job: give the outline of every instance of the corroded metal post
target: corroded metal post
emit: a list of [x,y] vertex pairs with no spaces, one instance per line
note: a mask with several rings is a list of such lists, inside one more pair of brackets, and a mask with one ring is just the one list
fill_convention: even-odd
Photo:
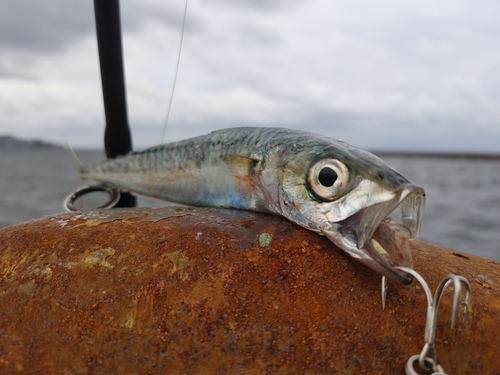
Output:
[[[422,350],[426,315],[426,297],[417,283],[406,286],[390,282],[385,311],[381,307],[380,276],[335,248],[330,241],[278,217],[233,210],[159,208],[123,209],[66,214],[0,229],[0,373],[161,373],[300,374],[403,374],[405,361]],[[447,292],[441,300],[436,339],[439,361],[448,374],[494,374],[500,371],[498,328],[500,324],[500,263],[421,242],[415,241],[412,246],[416,270],[425,278],[433,291],[444,274],[455,273],[465,276],[472,283],[473,297],[467,321],[450,329],[451,293]]]

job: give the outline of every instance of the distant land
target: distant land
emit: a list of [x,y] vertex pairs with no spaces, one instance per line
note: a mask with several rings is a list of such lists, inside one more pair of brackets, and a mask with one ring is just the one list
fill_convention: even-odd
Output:
[[52,143],[40,140],[24,140],[20,139],[10,136],[0,136],[0,149],[16,149],[49,148],[61,148],[62,146]]
[[465,152],[435,152],[431,151],[423,152],[415,151],[417,152],[408,151],[410,152],[402,151],[370,151],[374,154],[380,157],[388,157],[392,156],[401,157],[415,157],[438,158],[451,158],[456,159],[456,158],[479,159],[483,159],[500,160],[500,154],[492,153],[481,153],[473,152],[469,153]]
[[[442,158],[457,158],[480,159],[487,159],[500,160],[500,154],[496,153],[458,152],[413,151],[391,151],[371,150],[370,152],[380,157],[388,157],[392,156],[401,157],[419,157]],[[0,135],[0,149],[34,149],[57,148],[64,148],[64,146],[57,144],[41,140],[24,140],[10,136]]]

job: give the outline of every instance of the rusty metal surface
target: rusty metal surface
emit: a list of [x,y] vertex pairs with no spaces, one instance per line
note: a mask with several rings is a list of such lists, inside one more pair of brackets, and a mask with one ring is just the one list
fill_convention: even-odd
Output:
[[[426,305],[424,293],[416,283],[406,286],[390,283],[385,312],[381,307],[379,276],[335,248],[327,239],[302,229],[280,218],[246,212],[209,209],[184,209],[163,207],[61,215],[0,229],[0,373],[129,374],[138,373],[195,374],[402,374],[405,362],[412,355],[419,353],[423,345]],[[412,245],[416,270],[427,280],[433,292],[443,275],[452,272],[465,276],[472,284],[472,304],[467,321],[450,330],[451,292],[446,293],[441,303],[436,342],[440,362],[448,374],[500,374],[500,263],[416,241]]]

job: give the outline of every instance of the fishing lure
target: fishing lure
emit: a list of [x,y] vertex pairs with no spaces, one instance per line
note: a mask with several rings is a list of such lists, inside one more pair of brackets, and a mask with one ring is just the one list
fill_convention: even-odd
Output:
[[409,240],[418,236],[425,205],[425,194],[423,189],[413,184],[373,154],[332,138],[307,132],[280,128],[247,128],[243,127],[216,131],[206,135],[150,148],[146,150],[81,168],[82,177],[94,179],[112,187],[169,201],[190,205],[242,209],[280,215],[303,227],[327,237],[337,246],[362,263],[390,279],[404,283],[411,283],[411,275],[397,267],[413,267]]

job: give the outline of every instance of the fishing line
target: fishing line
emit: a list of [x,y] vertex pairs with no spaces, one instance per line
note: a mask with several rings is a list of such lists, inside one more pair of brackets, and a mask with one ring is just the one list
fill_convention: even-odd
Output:
[[166,118],[162,133],[161,142],[163,144],[170,113],[171,108],[175,89],[178,73],[182,48],[184,33],[185,25],[186,21],[187,11],[188,0],[186,0],[185,5],[182,25],[180,41],[177,61],[176,65],[174,78],[171,92],[168,106],[167,111]]
[[68,139],[66,135],[63,132],[63,136],[66,144],[71,155],[77,164],[79,168],[83,168],[83,164],[80,160],[76,154],[74,150],[70,144]]

